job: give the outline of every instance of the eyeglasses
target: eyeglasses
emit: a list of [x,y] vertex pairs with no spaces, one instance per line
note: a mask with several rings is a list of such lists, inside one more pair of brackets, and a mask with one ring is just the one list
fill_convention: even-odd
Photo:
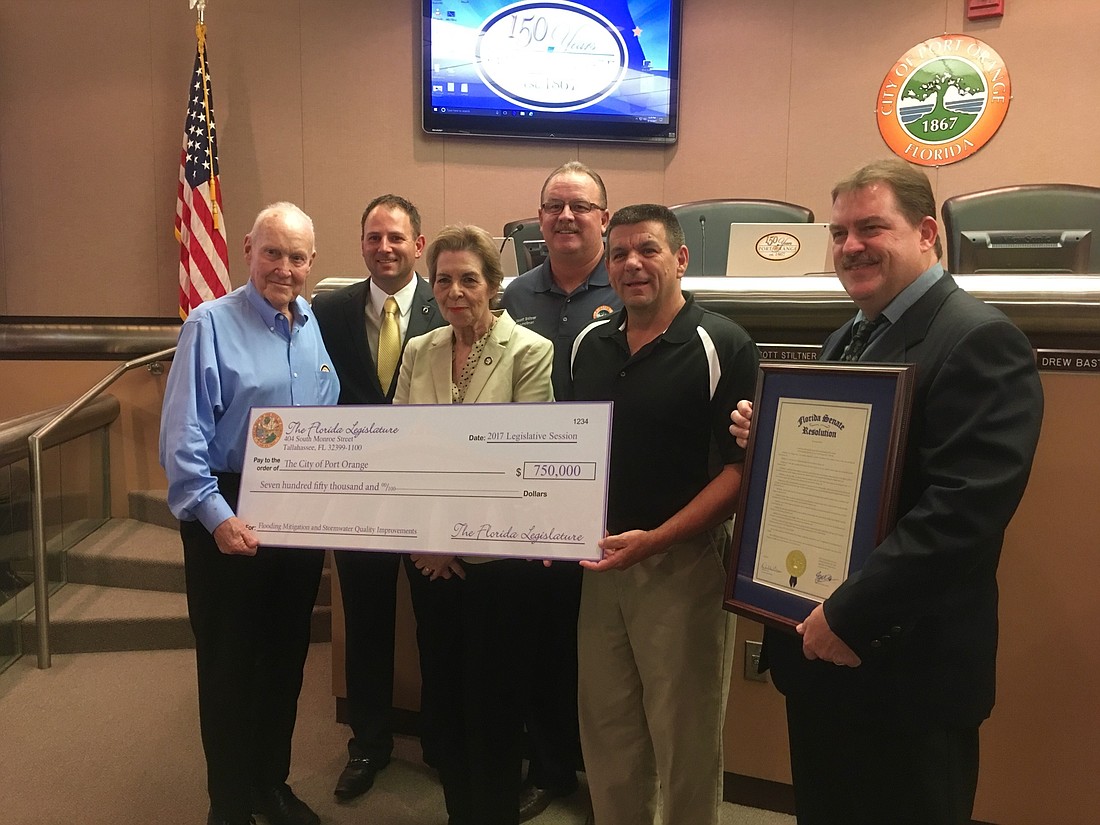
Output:
[[563,212],[567,205],[571,212],[576,215],[583,215],[588,214],[595,210],[603,210],[607,208],[591,202],[583,201],[572,201],[567,203],[562,201],[551,201],[541,204],[541,209],[546,213],[554,216],[559,215]]

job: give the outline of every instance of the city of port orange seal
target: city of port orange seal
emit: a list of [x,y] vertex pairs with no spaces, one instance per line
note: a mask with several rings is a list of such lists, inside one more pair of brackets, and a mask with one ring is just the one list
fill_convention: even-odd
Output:
[[995,134],[1005,118],[1011,98],[1011,84],[1008,71],[999,54],[986,43],[966,35],[953,34],[933,38],[916,45],[903,55],[888,72],[879,90],[876,113],[880,134],[893,152],[908,161],[923,166],[941,166],[963,160],[981,149]]

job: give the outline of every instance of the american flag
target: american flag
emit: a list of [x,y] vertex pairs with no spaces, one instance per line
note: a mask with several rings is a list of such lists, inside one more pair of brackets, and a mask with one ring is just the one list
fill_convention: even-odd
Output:
[[228,257],[224,223],[211,85],[205,46],[205,26],[200,23],[196,28],[198,42],[187,112],[183,144],[181,151],[175,226],[175,234],[180,243],[179,292],[179,309],[181,318],[186,318],[192,308],[204,301],[223,296],[232,288],[228,273]]

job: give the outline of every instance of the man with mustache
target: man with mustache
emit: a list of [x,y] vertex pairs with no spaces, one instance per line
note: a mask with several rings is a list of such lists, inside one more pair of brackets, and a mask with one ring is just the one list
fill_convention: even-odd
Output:
[[[940,265],[941,249],[932,190],[926,174],[897,158],[868,165],[834,187],[831,229],[837,276],[860,311],[825,341],[820,360],[863,361],[916,364],[916,383],[895,528],[853,573],[791,633],[767,628],[764,639],[764,662],[786,700],[793,780],[799,825],[963,825],[970,822],[978,775],[979,726],[993,709],[997,638],[997,566],[1005,530],[1025,489],[1041,426],[1043,397],[1033,351],[1027,338],[1000,312],[962,291]],[[753,406],[742,400],[732,414],[731,432],[744,444]]]
[[[605,261],[603,234],[609,218],[606,188],[599,174],[581,162],[571,160],[549,173],[540,193],[539,222],[549,255],[543,263],[515,279],[504,291],[502,306],[518,324],[529,328],[554,342],[553,382],[555,397],[563,398],[569,384],[569,360],[574,339],[586,325],[617,310],[622,304],[609,282]],[[533,564],[526,572],[532,622],[525,720],[530,742],[529,769],[520,794],[520,822],[541,814],[553,798],[572,794],[577,787],[576,771],[578,758],[576,631],[582,572],[576,564],[558,561],[546,568]]]

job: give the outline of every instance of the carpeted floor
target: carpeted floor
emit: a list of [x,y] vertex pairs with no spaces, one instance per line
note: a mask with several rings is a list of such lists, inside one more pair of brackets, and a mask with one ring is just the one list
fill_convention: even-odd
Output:
[[[25,656],[0,676],[0,821],[8,825],[135,825],[203,825],[207,809],[203,758],[198,734],[193,650],[55,655],[51,670],[37,670],[34,655]],[[327,825],[443,825],[446,820],[440,790],[433,773],[421,763],[418,740],[400,737],[394,762],[380,774],[374,790],[349,805],[336,805],[331,790],[345,759],[348,728],[334,721],[334,703],[330,688],[330,645],[314,644],[310,651],[294,744],[294,766],[290,780],[295,792],[316,810]],[[571,798],[557,801],[532,825],[583,825],[589,808],[584,788]],[[794,817],[724,804],[721,825],[791,825]]]

